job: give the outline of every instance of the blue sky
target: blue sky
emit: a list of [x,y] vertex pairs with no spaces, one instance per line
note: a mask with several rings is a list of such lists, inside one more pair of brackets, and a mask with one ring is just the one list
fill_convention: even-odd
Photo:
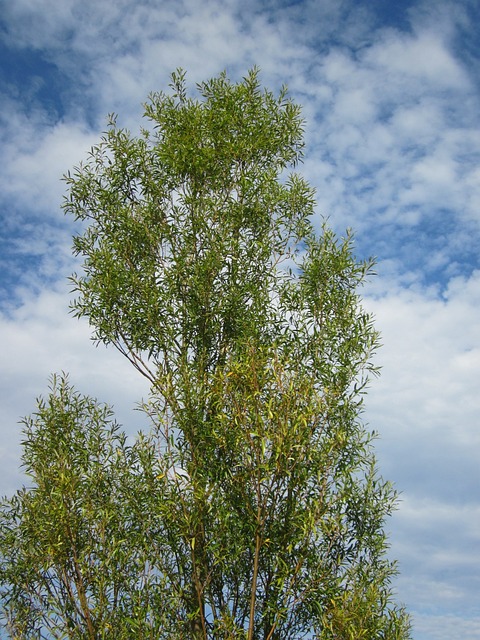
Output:
[[286,82],[293,98],[305,107],[307,153],[301,171],[317,189],[318,224],[325,215],[337,231],[354,228],[359,256],[377,255],[378,275],[363,291],[365,306],[375,314],[384,345],[377,357],[383,375],[372,383],[366,402],[365,421],[381,434],[377,446],[381,471],[403,493],[399,510],[389,522],[392,556],[400,560],[401,575],[396,583],[398,595],[414,615],[414,640],[472,640],[480,637],[480,387],[480,11],[477,0],[393,1],[313,0],[296,2],[235,0],[0,0],[0,338],[0,494],[11,493],[19,486],[19,418],[33,410],[35,397],[46,391],[49,373],[66,369],[79,389],[114,404],[120,419],[132,434],[143,424],[132,406],[148,390],[118,354],[90,344],[88,327],[70,317],[67,277],[75,267],[70,251],[72,224],[59,210],[64,187],[59,177],[81,160],[106,126],[106,114],[117,111],[121,125],[138,131],[143,102],[151,91],[166,88],[170,71],[182,66],[192,86],[226,69],[233,81],[255,64],[261,68],[262,83],[275,90]]

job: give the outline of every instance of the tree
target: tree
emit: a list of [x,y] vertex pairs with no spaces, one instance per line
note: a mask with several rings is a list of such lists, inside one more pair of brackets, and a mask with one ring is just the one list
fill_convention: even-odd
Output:
[[70,385],[66,376],[53,376],[50,395],[47,400],[39,399],[37,413],[24,421],[23,466],[33,485],[20,491],[10,500],[4,500],[0,514],[1,552],[0,574],[5,626],[11,638],[74,638],[79,640],[115,637],[160,638],[169,621],[161,616],[161,602],[155,599],[159,577],[154,575],[143,539],[143,531],[131,517],[131,504],[138,500],[136,475],[139,453],[143,446],[142,438],[132,447],[127,447],[125,435],[113,419],[111,409],[92,398],[80,396]]
[[[69,192],[64,209],[84,225],[74,240],[74,252],[83,258],[83,273],[73,275],[75,315],[89,318],[95,341],[115,346],[150,383],[152,392],[143,407],[152,420],[152,431],[127,450],[123,442],[110,474],[119,489],[105,498],[114,522],[111,536],[123,542],[116,566],[126,577],[117,584],[111,573],[103,596],[93,582],[87,598],[89,608],[108,606],[92,616],[92,637],[110,637],[105,612],[115,610],[113,592],[131,599],[144,586],[137,608],[126,605],[109,621],[112,637],[132,637],[132,625],[139,625],[139,637],[283,640],[304,638],[409,638],[409,617],[392,600],[391,580],[397,569],[388,558],[384,522],[395,506],[396,493],[377,473],[371,435],[361,421],[363,397],[369,376],[377,371],[370,360],[379,342],[371,317],[362,308],[357,290],[372,270],[373,262],[355,259],[350,232],[341,240],[324,224],[319,235],[313,227],[314,191],[297,173],[285,173],[302,159],[303,125],[300,111],[283,88],[278,96],[261,88],[255,68],[241,82],[231,83],[225,74],[197,86],[199,97],[189,95],[182,70],[172,74],[171,92],[152,94],[144,109],[148,124],[137,137],[118,127],[115,118],[85,163],[66,176]],[[12,548],[23,554],[28,547],[28,538],[17,547],[7,538],[24,525],[31,490],[19,494],[7,510],[3,551],[4,571],[15,588]],[[81,421],[90,454],[112,442],[112,432],[104,432],[90,445],[90,419]],[[110,563],[111,546],[95,554],[94,573]],[[21,619],[25,602],[12,600],[10,620]],[[87,522],[71,522],[87,541],[93,535]],[[51,530],[62,518],[39,518],[38,528]],[[79,627],[74,621],[64,634],[73,638]],[[69,492],[58,483],[55,490],[60,497]],[[103,514],[102,497],[97,494],[96,508]],[[43,483],[43,467],[35,482]],[[77,584],[73,592],[82,605]],[[38,437],[28,432],[27,443]]]

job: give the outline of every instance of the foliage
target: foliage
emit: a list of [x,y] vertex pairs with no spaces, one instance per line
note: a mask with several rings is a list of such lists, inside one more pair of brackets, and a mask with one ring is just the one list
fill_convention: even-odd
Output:
[[133,449],[127,446],[125,436],[114,421],[109,408],[75,392],[65,376],[54,377],[48,400],[39,399],[37,414],[24,421],[23,466],[32,483],[31,487],[22,489],[11,500],[3,502],[0,522],[2,559],[1,574],[6,626],[12,638],[88,638],[133,637],[132,632],[140,630],[140,637],[157,639],[167,625],[161,618],[161,602],[155,599],[155,587],[159,582],[143,543],[142,531],[132,518],[130,506],[136,499],[139,443]]
[[10,630],[46,627],[63,629],[59,637],[131,637],[134,627],[138,637],[284,640],[311,637],[322,639],[408,639],[409,617],[393,603],[390,583],[396,566],[387,559],[384,521],[395,506],[395,491],[377,475],[370,435],[360,420],[363,397],[378,340],[371,318],[362,309],[357,291],[374,264],[355,260],[351,234],[339,240],[325,224],[318,236],[311,222],[315,193],[300,175],[284,173],[302,159],[303,125],[299,109],[282,89],[278,97],[260,88],[256,69],[240,82],[233,85],[224,74],[198,86],[200,99],[189,96],[183,72],[172,73],[171,94],[152,94],[144,110],[150,125],[136,137],[116,125],[115,119],[86,162],[66,177],[70,192],[64,209],[83,224],[83,232],[74,239],[74,251],[84,259],[82,274],[73,276],[75,314],[89,318],[95,341],[114,345],[151,383],[151,395],[143,407],[152,420],[152,431],[129,448],[104,407],[75,393],[63,378],[33,422],[27,422],[24,464],[36,483],[3,507],[2,560]]

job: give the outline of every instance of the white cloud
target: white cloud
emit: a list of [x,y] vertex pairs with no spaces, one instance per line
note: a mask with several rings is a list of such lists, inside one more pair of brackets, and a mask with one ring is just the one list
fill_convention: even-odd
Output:
[[[41,212],[42,216],[58,216],[61,201],[65,188],[61,180],[62,175],[84,158],[94,142],[98,141],[98,135],[93,136],[84,124],[63,122],[56,123],[44,122],[40,116],[32,118],[18,113],[12,119],[8,139],[4,140],[0,152],[3,167],[0,179],[1,198],[12,202],[18,211],[26,210],[30,216],[36,212]],[[10,105],[11,113],[14,106]]]
[[469,619],[462,616],[446,615],[435,615],[417,614],[415,621],[415,640],[452,640],[452,638],[462,638],[462,640],[477,640],[480,635],[480,618],[476,617]]
[[75,24],[74,8],[79,4],[74,0],[66,0],[59,5],[53,0],[19,0],[14,3],[8,3],[4,8],[4,20],[9,25],[5,36],[10,45],[21,47],[37,47],[41,48],[51,46],[63,41]]
[[398,85],[411,87],[423,84],[435,90],[444,89],[464,89],[469,83],[466,72],[454,58],[439,35],[428,30],[422,30],[413,35],[400,33],[389,30],[380,39],[368,52],[364,59],[367,64],[371,64],[373,68],[386,70],[395,77],[395,81]]
[[391,29],[372,33],[369,45],[356,51],[343,47],[332,47],[328,54],[320,58],[312,73],[317,91],[309,95],[308,114],[314,114],[314,122],[308,126],[310,143],[306,166],[307,174],[317,187],[319,210],[324,214],[330,214],[339,230],[348,225],[356,229],[362,251],[376,254],[383,262],[403,253],[398,275],[405,270],[447,278],[470,262],[478,263],[477,239],[480,232],[480,183],[477,178],[480,141],[478,126],[479,101],[476,86],[453,52],[448,38],[442,31],[435,35],[430,28],[419,26],[407,34]]
[[[420,427],[430,431],[439,427],[450,431],[455,438],[480,439],[474,407],[480,411],[480,399],[475,392],[480,374],[480,360],[477,356],[480,345],[480,337],[477,323],[480,292],[480,272],[475,272],[470,278],[458,277],[451,280],[442,299],[430,293],[400,288],[393,283],[385,283],[384,296],[375,300],[368,299],[368,307],[372,308],[383,337],[384,344],[379,355],[385,366],[384,374],[372,392],[375,402],[385,402],[385,393],[389,398],[387,405],[392,409],[392,418],[400,416],[416,430]],[[466,419],[466,424],[459,423],[459,415]],[[472,399],[474,408],[466,415],[465,409],[472,406]]]
[[[393,481],[402,493],[400,506],[391,523],[395,555],[400,561],[399,592],[415,616],[435,606],[435,614],[444,611],[469,611],[472,616],[476,609],[480,567],[476,552],[480,538],[480,506],[478,499],[480,472],[478,467],[480,398],[478,390],[480,375],[480,335],[478,329],[478,311],[480,304],[480,271],[469,277],[453,277],[441,298],[435,290],[426,291],[414,284],[408,289],[393,281],[383,282],[383,295],[374,299],[367,296],[365,305],[375,313],[377,327],[381,330],[383,345],[376,359],[383,369],[380,379],[373,382],[366,403],[366,420],[381,434],[377,446],[382,472]],[[430,625],[432,635],[420,635],[430,619],[426,617],[418,628],[418,640],[435,640],[448,636],[438,635],[436,624]]]

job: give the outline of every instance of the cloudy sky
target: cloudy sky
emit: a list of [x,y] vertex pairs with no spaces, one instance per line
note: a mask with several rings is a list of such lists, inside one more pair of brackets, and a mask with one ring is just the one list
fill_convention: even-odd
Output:
[[119,113],[119,123],[137,131],[147,94],[167,87],[170,71],[183,66],[192,86],[225,70],[236,81],[254,64],[260,66],[262,83],[275,90],[286,82],[294,99],[305,106],[307,154],[301,171],[317,189],[318,223],[326,215],[336,230],[355,229],[358,257],[378,256],[378,275],[363,291],[365,306],[375,314],[384,345],[376,360],[383,369],[381,378],[372,382],[364,419],[381,435],[377,448],[382,473],[403,493],[399,510],[389,522],[392,556],[400,560],[401,575],[396,583],[398,596],[414,615],[414,640],[480,639],[480,386],[480,11],[477,0],[302,0],[0,0],[0,494],[11,493],[19,486],[20,417],[33,411],[36,396],[46,392],[49,373],[65,369],[78,389],[115,405],[118,416],[132,434],[143,425],[141,415],[131,410],[147,388],[117,353],[90,344],[88,327],[70,317],[68,276],[75,267],[70,252],[73,225],[59,210],[65,187],[59,177],[81,160],[105,129],[107,113]]

